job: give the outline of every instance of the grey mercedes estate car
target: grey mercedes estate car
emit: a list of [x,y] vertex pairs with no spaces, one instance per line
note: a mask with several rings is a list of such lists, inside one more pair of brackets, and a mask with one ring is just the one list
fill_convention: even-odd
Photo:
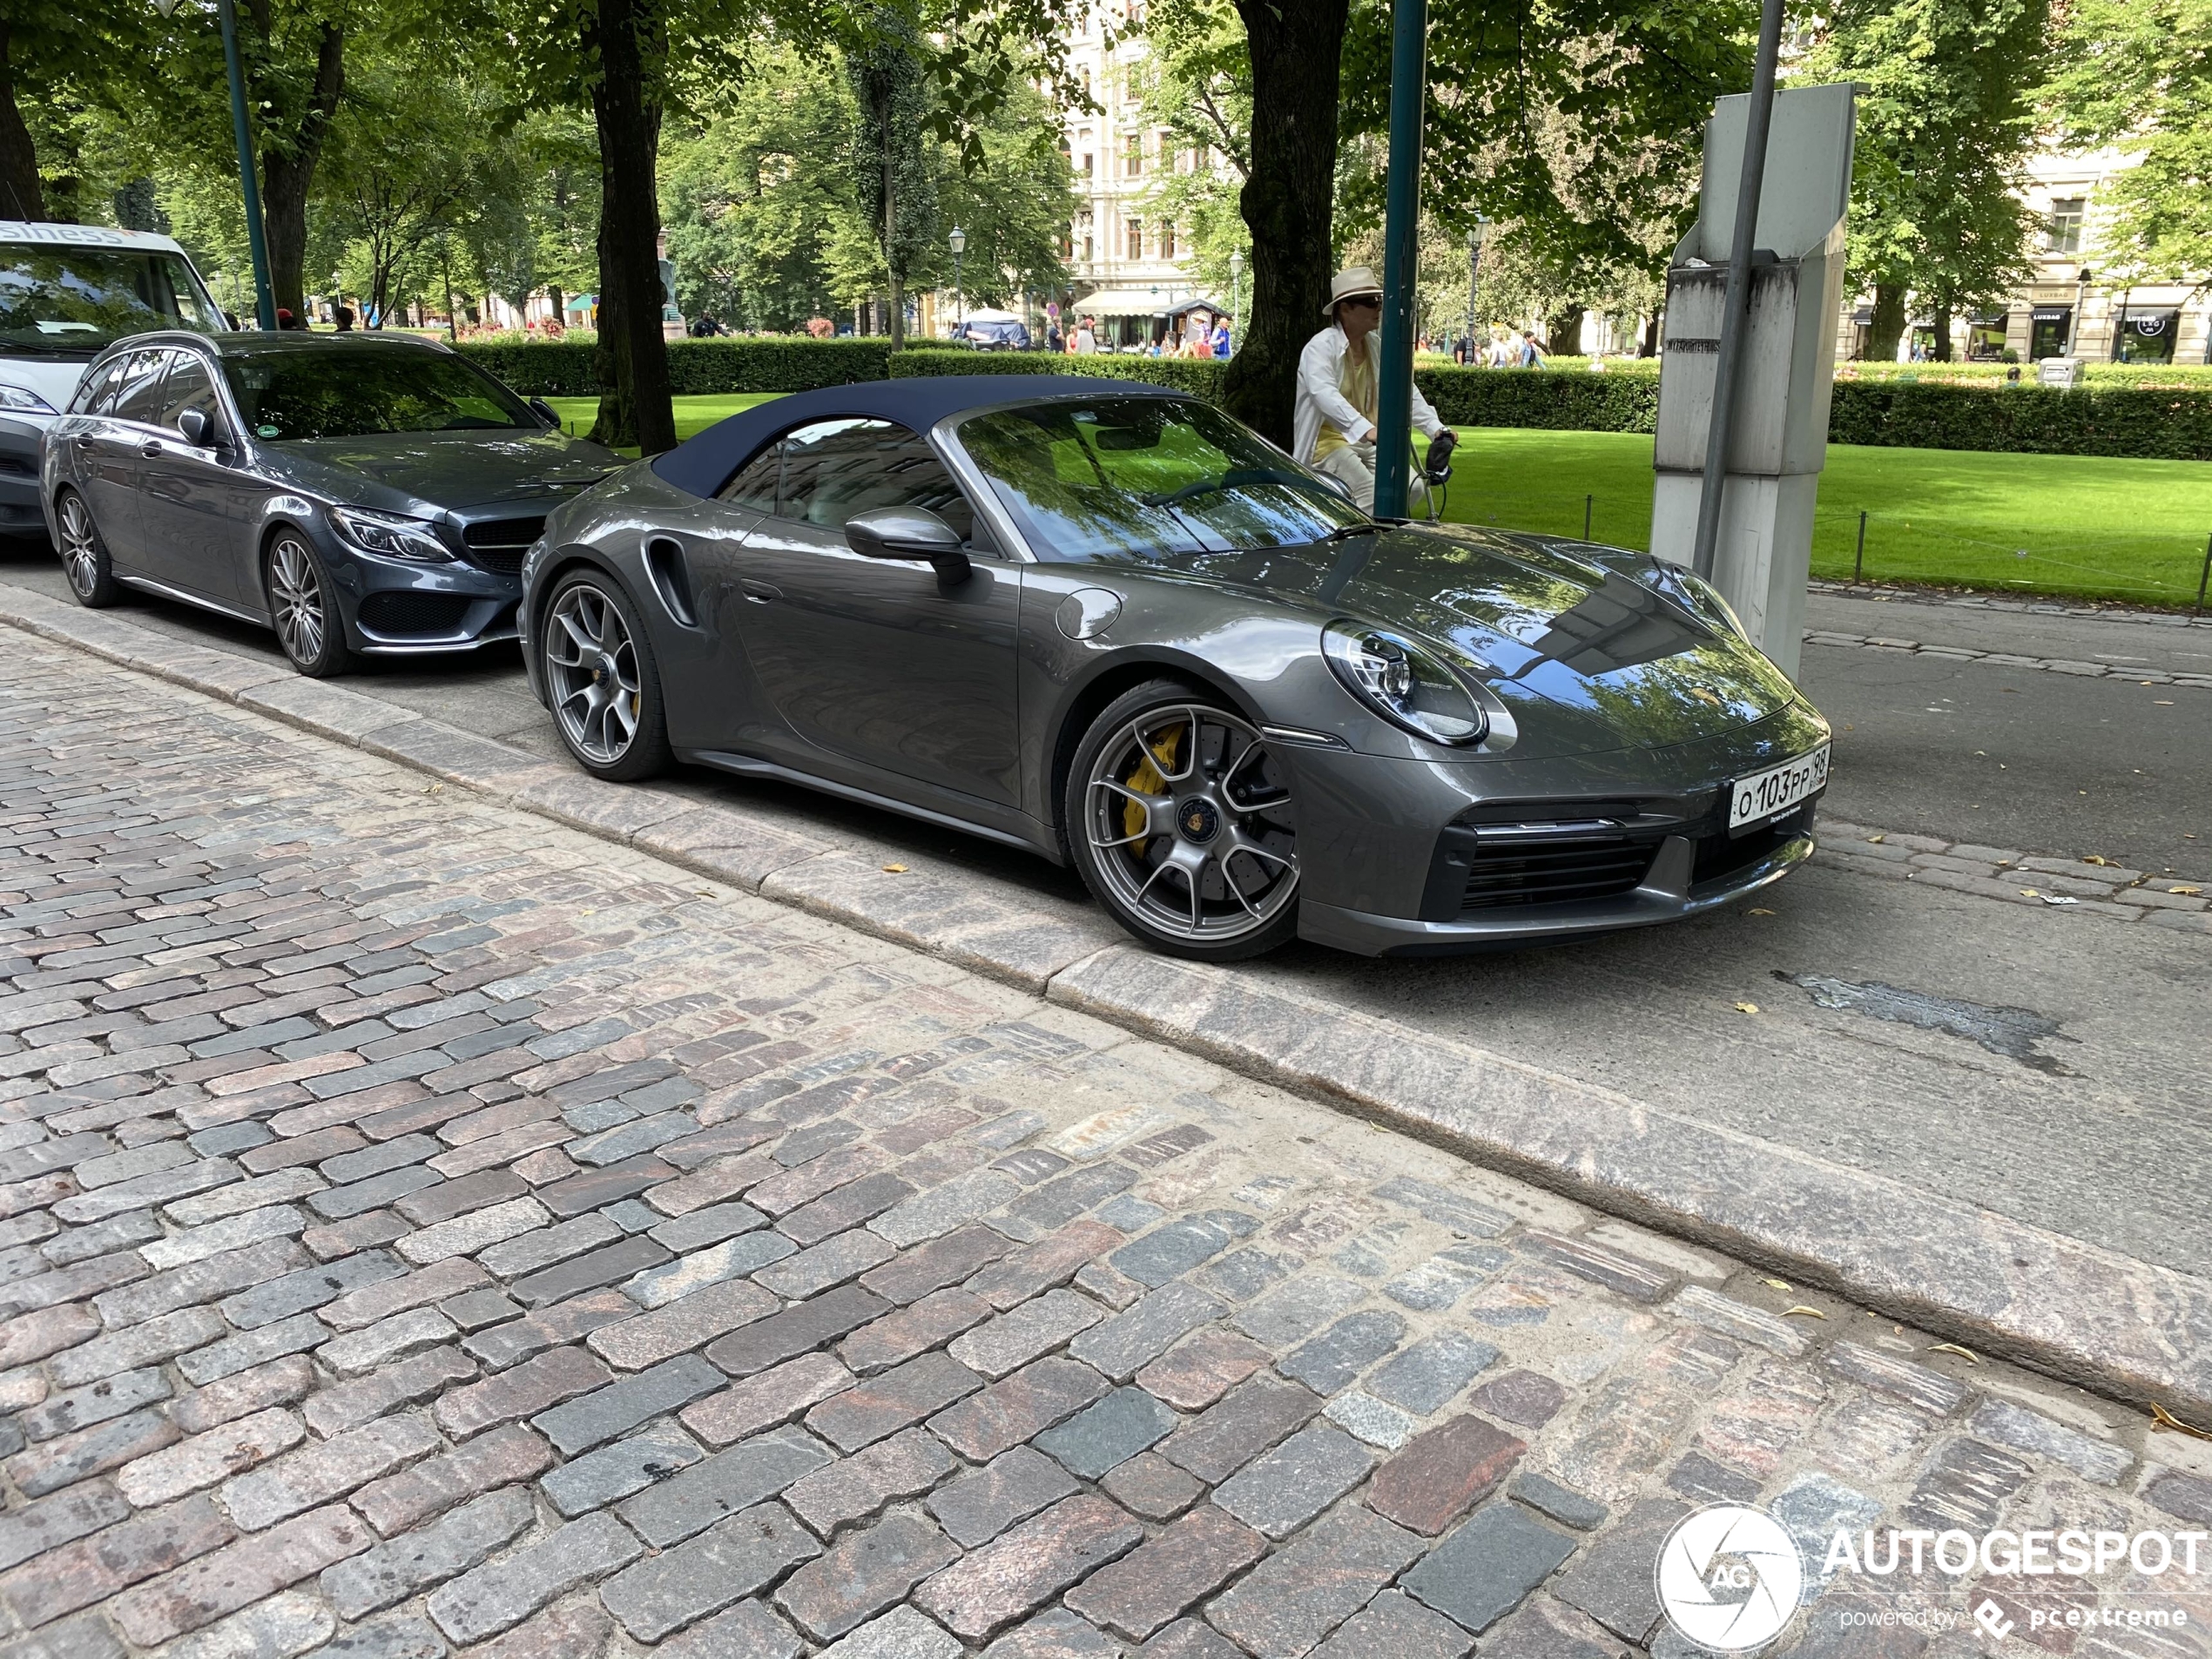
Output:
[[91,364],[66,413],[44,434],[40,498],[75,596],[86,605],[109,604],[126,585],[273,627],[289,659],[305,675],[341,673],[356,652],[388,657],[467,649],[514,637],[521,563],[550,508],[621,466],[614,452],[564,434],[550,408],[531,404],[443,345],[411,336],[242,332],[206,335],[179,331],[143,334],[118,342]]
[[530,678],[576,760],[603,779],[641,779],[678,759],[868,801],[1069,862],[1124,927],[1160,949],[1206,959],[1248,957],[1296,935],[1363,954],[1419,954],[1553,940],[1686,917],[1744,897],[1803,862],[1828,766],[1829,728],[1703,582],[1645,555],[1539,536],[1370,519],[1321,477],[1208,404],[1161,390],[1085,379],[1008,376],[903,380],[801,394],[741,414],[554,511],[525,564],[522,630]]

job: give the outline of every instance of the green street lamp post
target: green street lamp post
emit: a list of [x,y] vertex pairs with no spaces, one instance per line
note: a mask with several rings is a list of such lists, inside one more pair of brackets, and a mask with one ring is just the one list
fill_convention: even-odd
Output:
[[1385,262],[1380,361],[1379,367],[1374,512],[1380,518],[1403,518],[1407,508],[1419,226],[1419,190],[1426,93],[1426,0],[1393,0],[1389,145],[1386,185]]
[[1236,321],[1237,337],[1241,337],[1241,279],[1245,262],[1242,250],[1233,250],[1230,257],[1230,266],[1232,280],[1232,303],[1230,314]]
[[1488,222],[1486,217],[1478,212],[1474,227],[1468,233],[1469,280],[1466,330],[1467,347],[1471,362],[1477,352],[1476,331],[1478,282],[1480,260],[1486,239]]
[[237,30],[234,0],[219,0],[219,10],[225,51],[233,129],[249,244],[255,280],[257,319],[262,330],[273,331],[277,327],[276,309],[271,280],[261,204],[253,153]]

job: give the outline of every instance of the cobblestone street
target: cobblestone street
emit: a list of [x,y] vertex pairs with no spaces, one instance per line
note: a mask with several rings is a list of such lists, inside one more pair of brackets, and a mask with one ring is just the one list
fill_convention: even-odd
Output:
[[1660,1540],[1698,1503],[1756,1500],[1806,1549],[1807,1600],[1783,1652],[1956,1659],[1992,1648],[1971,1615],[1986,1603],[2018,1628],[2000,1646],[2107,1659],[2212,1659],[2211,1548],[2200,1575],[1818,1576],[1837,1528],[2212,1528],[2212,1450],[2118,1406],[1622,1222],[1026,993],[43,640],[10,631],[0,748],[0,1659],[586,1659],[654,1650],[678,1659],[1157,1658],[1590,1659],[1693,1653],[1664,1625],[1653,1581]]

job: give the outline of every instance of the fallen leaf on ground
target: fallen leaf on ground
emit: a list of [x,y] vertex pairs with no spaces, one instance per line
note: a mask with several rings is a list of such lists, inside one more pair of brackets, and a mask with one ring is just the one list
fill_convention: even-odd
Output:
[[2188,897],[2202,896],[2202,888],[2196,886],[2174,886],[2165,890],[2174,895]]
[[884,873],[906,873],[908,867],[902,863],[891,863],[881,867]]
[[2041,896],[2039,889],[2032,887],[2024,887],[2020,890],[2021,896],[2027,897],[2037,897]]
[[2166,1429],[2201,1440],[2212,1441],[2212,1433],[2198,1428],[2175,1417],[2162,1406],[2154,1402],[2151,1407],[2155,1429]]
[[2154,699],[2154,706],[2174,706],[2173,701],[2167,699]]
[[1785,1292],[1790,1291],[1792,1288],[1789,1284],[1777,1278],[1763,1278],[1762,1283],[1772,1289]]
[[1783,1317],[1800,1316],[1824,1319],[1828,1317],[1824,1312],[1810,1306],[1801,1305],[1791,1307],[1784,1311]]
[[2079,899],[2072,896],[2043,894],[2043,902],[2049,906],[2074,906],[2080,902]]
[[1748,1015],[1756,1015],[1761,1012],[1759,1006],[1752,1002],[1739,1000],[1732,1005],[1737,1012]]
[[1865,838],[1869,844],[1879,844],[1885,841],[1886,836],[1883,833],[1876,833]]
[[1930,1352],[1954,1354],[1964,1358],[1975,1366],[1982,1363],[1979,1357],[1970,1350],[1958,1345],[1948,1343],[1934,1344]]
[[1752,915],[1771,916],[1777,914],[1773,909],[1760,907],[1753,907],[1747,913]]
[[2081,855],[2080,861],[2088,865],[2103,867],[2113,867],[2110,860],[2101,855],[2095,854]]

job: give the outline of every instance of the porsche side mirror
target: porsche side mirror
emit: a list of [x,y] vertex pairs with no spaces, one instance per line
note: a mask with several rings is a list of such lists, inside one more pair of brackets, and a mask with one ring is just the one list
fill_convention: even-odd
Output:
[[534,397],[528,400],[527,407],[550,427],[557,429],[563,426],[562,420],[556,410],[542,397]]
[[186,408],[178,415],[178,428],[185,443],[196,448],[206,448],[210,444],[214,424],[206,411],[197,408]]
[[859,513],[846,522],[845,531],[848,545],[864,557],[901,561],[926,560],[934,567],[941,579],[950,583],[963,581],[972,573],[960,536],[938,516],[922,508],[887,507]]

